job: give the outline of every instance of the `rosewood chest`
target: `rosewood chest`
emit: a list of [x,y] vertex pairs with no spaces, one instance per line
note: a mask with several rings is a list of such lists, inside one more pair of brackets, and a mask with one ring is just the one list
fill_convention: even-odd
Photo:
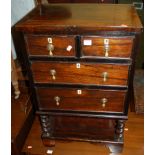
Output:
[[26,51],[24,53],[27,65],[33,96],[32,101],[37,113],[40,117],[40,121],[42,128],[42,139],[44,144],[49,146],[54,145],[54,139],[87,141],[94,142],[101,142],[109,147],[111,152],[121,152],[123,147],[123,138],[124,124],[128,117],[128,104],[133,101],[133,82],[135,59],[136,54],[138,50],[138,45],[142,26],[133,5],[111,4],[49,4],[38,6],[26,16],[16,25],[16,29],[22,32],[24,36]]

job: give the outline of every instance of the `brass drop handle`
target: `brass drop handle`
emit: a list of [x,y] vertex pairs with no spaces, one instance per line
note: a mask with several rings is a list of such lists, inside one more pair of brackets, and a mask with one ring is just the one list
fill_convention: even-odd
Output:
[[53,80],[57,79],[56,78],[56,71],[57,70],[53,69],[51,70],[50,71],[50,75],[51,75]]
[[106,104],[107,104],[108,100],[107,98],[103,98],[101,99],[102,107],[105,108]]
[[106,72],[104,72],[102,73],[103,81],[106,82],[108,77],[108,73]]
[[54,45],[50,43],[47,45],[47,50],[49,51],[49,55],[52,56],[53,56]]
[[105,47],[105,57],[108,57],[109,55],[109,47]]
[[109,39],[104,39],[104,45],[105,57],[108,57],[109,55]]
[[47,38],[48,43],[47,46],[47,50],[49,51],[49,55],[52,56],[53,56],[54,45],[52,43],[52,38]]
[[60,104],[60,97],[59,96],[55,96],[54,99],[56,101],[56,105],[59,106]]

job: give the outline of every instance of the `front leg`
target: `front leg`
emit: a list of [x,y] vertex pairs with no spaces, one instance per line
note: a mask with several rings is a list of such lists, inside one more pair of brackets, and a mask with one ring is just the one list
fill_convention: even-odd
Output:
[[111,144],[107,144],[107,145],[109,148],[110,152],[115,153],[121,153],[123,150],[123,140],[124,126],[125,121],[123,120],[116,120],[115,133],[115,138],[114,136],[115,142],[116,143]]
[[45,147],[46,146],[50,146],[48,147],[55,146],[55,140],[53,139],[51,139],[53,133],[53,129],[52,125],[53,126],[52,124],[54,123],[54,118],[52,116],[44,115],[40,115],[40,119],[42,130],[42,141]]
[[122,142],[123,142],[124,133],[124,129],[125,123],[124,125],[125,121],[123,120],[118,120],[116,121],[115,132],[115,140],[119,142],[119,141]]

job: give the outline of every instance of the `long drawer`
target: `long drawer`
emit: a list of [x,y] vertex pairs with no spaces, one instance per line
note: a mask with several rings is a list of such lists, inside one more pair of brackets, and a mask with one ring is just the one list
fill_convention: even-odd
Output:
[[90,63],[77,63],[71,62],[73,63],[63,62],[41,62],[37,61],[39,62],[32,62],[31,67],[33,75],[34,81],[34,82],[41,83],[46,83],[61,84],[65,83],[66,84],[78,84],[99,85],[125,85],[126,87],[128,80],[128,75],[129,65],[125,64],[125,65],[114,64],[110,64]]
[[85,111],[105,112],[123,112],[124,108],[124,102],[126,94],[126,90],[113,90],[93,89],[88,89],[68,88],[39,88],[41,87],[37,88],[36,87],[36,91],[38,96],[39,102],[39,106],[40,110],[66,110]]
[[129,59],[131,55],[133,44],[133,37],[108,37],[90,36],[82,36],[81,39],[81,47],[82,57],[87,57],[87,58],[91,57],[100,58],[106,57],[107,58],[127,58]]

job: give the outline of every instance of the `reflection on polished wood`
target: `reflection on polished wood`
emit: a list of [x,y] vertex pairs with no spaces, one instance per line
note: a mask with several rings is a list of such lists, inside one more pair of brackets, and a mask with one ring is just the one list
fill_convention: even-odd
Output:
[[[39,32],[43,33],[44,32],[50,32],[54,34],[65,34],[66,32],[73,35],[73,34],[77,34],[81,33],[92,35],[92,32],[97,33],[101,35],[101,31],[122,31],[131,32],[129,31],[136,32],[141,32],[142,26],[142,25],[138,16],[137,15],[135,8],[130,5],[123,4],[119,4],[115,5],[109,4],[100,5],[96,4],[78,4],[74,5],[70,4],[54,4],[52,5],[43,5],[42,8],[42,13],[40,16],[40,8],[39,6],[35,9],[30,12],[26,17],[27,18],[23,18],[20,24],[16,25],[16,29],[19,30],[26,32],[32,32],[34,33]],[[51,25],[53,26],[48,26]]]
[[[16,29],[24,33],[25,43],[27,42],[26,37],[30,37],[25,55],[32,91],[32,101],[40,117],[40,121],[42,128],[42,137],[43,143],[48,146],[54,145],[53,140],[61,139],[80,141],[88,141],[105,144],[109,147],[111,152],[120,152],[123,147],[124,122],[128,117],[128,104],[133,98],[133,82],[135,59],[137,53],[140,34],[142,30],[142,25],[134,7],[130,5],[120,5],[107,4],[103,5],[93,4],[52,4],[46,5],[38,6],[32,11],[16,25]],[[72,88],[84,88],[97,89],[95,93],[89,97],[91,91],[87,91],[85,96],[82,96],[77,98],[74,93],[69,96],[67,95],[71,93],[56,92],[55,88],[65,89]],[[114,87],[116,91],[126,90],[128,94],[122,93],[119,95],[111,93],[106,94],[110,97],[102,96],[96,99],[97,95],[93,96],[100,88],[109,90],[111,92]],[[54,92],[47,96],[45,92],[38,95],[36,91],[45,87],[49,87],[48,94],[53,88]],[[81,51],[81,45],[94,47],[93,52],[87,49],[88,53]],[[88,35],[89,40],[81,41],[81,37]],[[83,58],[82,54],[88,55],[90,53],[92,58]],[[128,55],[121,55],[122,51],[128,51]],[[111,55],[111,50],[121,54]],[[100,102],[103,98],[107,98],[102,101],[108,101],[106,107],[104,102]],[[101,50],[104,56],[98,57],[102,54],[95,53]],[[96,36],[98,39],[93,40]],[[41,52],[44,50],[45,54]],[[51,97],[55,92],[55,95]]]
[[[38,118],[36,116],[36,118],[33,125],[28,137],[23,148],[23,152],[31,153],[33,155],[44,155],[48,149],[52,149],[53,151],[53,155],[82,155],[117,155],[114,153],[109,154],[109,152],[108,148],[103,145],[103,144],[83,142],[71,142],[57,141],[56,139],[56,143],[54,148],[50,147],[45,147],[42,142],[40,135],[41,134],[41,130]],[[122,154],[116,154],[119,155],[132,155],[130,154],[139,155],[143,155],[144,153],[144,123],[144,119],[143,115],[137,115],[134,113],[130,112],[129,115],[129,120],[126,122],[124,134],[124,148]],[[32,147],[31,149],[26,148],[29,146],[33,146]]]

